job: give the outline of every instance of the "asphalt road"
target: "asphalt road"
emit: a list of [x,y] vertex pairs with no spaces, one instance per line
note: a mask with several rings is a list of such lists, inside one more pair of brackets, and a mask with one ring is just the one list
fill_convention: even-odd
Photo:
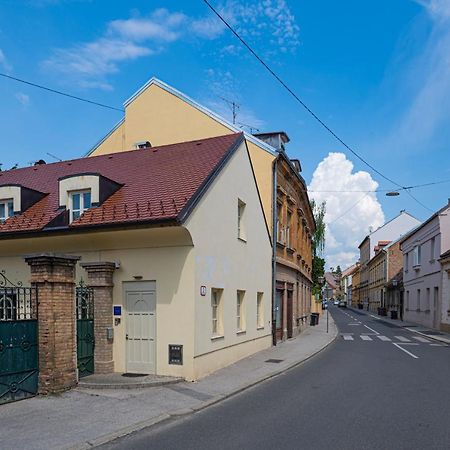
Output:
[[409,449],[450,449],[450,346],[440,345],[430,340],[418,339],[418,335],[375,319],[365,313],[330,306],[330,311],[338,326],[341,335],[331,346],[304,364],[225,401],[195,414],[135,433],[104,446],[109,449],[292,449]]

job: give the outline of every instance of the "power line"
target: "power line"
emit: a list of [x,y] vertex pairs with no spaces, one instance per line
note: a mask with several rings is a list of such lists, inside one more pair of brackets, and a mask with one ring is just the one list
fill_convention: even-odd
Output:
[[[308,190],[308,192],[317,193],[380,193],[393,191],[390,189],[377,189],[375,190]],[[396,190],[397,191],[405,190],[406,191],[413,189],[435,185],[443,184],[446,183],[450,183],[450,178],[449,180],[445,180],[434,182],[425,183],[416,185],[403,187]]]
[[366,193],[365,195],[360,198],[349,208],[343,213],[339,216],[328,223],[326,224],[329,225],[330,225],[341,219],[343,217],[348,213],[355,207],[365,198],[367,197],[369,193]]
[[28,81],[8,75],[4,73],[0,73],[0,76],[9,79],[31,86],[53,93],[67,97],[97,106],[117,111],[124,112],[124,109],[111,106],[94,101],[76,96],[71,94],[60,91],[41,85]]
[[[308,113],[340,143],[355,156],[374,172],[386,180],[400,188],[407,189],[406,187],[401,185],[385,175],[377,169],[360,155],[342,139],[316,114],[303,102],[300,98],[270,67],[234,29],[221,15],[211,4],[208,0],[202,0],[209,8],[220,20],[265,68],[294,98]],[[409,193],[408,193],[414,200],[422,206],[428,209],[426,206]]]

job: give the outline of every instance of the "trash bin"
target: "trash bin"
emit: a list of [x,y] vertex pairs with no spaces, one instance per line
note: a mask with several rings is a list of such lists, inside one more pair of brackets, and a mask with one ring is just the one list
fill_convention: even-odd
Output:
[[313,326],[318,325],[319,321],[319,313],[311,313],[311,318],[310,325]]
[[358,303],[358,309],[362,310],[363,308],[363,304],[362,303]]
[[391,317],[391,319],[396,320],[398,319],[398,314],[396,310],[392,310],[390,311]]

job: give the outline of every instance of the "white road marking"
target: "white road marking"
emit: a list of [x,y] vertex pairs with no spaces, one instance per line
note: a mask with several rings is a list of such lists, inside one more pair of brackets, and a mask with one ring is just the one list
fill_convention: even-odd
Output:
[[[394,343],[392,344],[401,350],[406,353],[413,358],[418,359],[419,357],[410,352],[400,346],[402,345],[400,344]],[[405,345],[406,344],[401,344],[403,345]]]
[[379,333],[375,330],[374,330],[366,325],[364,325],[365,327],[372,331],[376,334],[378,335]]
[[349,323],[348,326],[358,326],[362,324],[359,323]]
[[413,340],[414,339],[420,342],[425,343],[430,343],[430,341],[429,340],[419,336],[413,336]]
[[376,337],[383,341],[391,341],[391,339],[385,336],[381,335],[377,335]]
[[444,344],[433,343],[429,345],[431,346],[435,346],[442,347],[447,346]]
[[378,320],[382,320],[380,318],[371,314],[368,315]]
[[348,335],[344,335],[343,338],[345,340],[354,340],[352,336]]
[[370,336],[366,335],[362,335],[360,336],[362,340],[367,341],[372,341],[372,338]]
[[398,340],[404,342],[412,342],[409,339],[403,336],[393,336]]

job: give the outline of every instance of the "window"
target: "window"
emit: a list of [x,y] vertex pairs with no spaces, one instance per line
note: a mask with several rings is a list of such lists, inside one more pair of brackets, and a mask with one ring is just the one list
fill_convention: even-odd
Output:
[[413,252],[413,266],[420,266],[421,262],[421,247],[422,246],[418,245],[414,247]]
[[409,291],[406,291],[406,310],[409,310],[410,306],[410,295]]
[[242,200],[238,199],[238,239],[244,240],[245,242],[246,238],[245,227],[245,221],[244,223],[245,217],[245,209],[246,205]]
[[433,309],[435,313],[439,314],[439,312],[437,311],[439,299],[439,287],[434,287],[434,292],[433,305]]
[[286,236],[286,246],[290,248],[291,246],[291,227],[292,215],[290,211],[288,211],[287,214]]
[[417,311],[420,311],[421,292],[419,288],[417,291]]
[[236,305],[237,307],[236,311],[237,327],[237,332],[240,332],[245,331],[245,327],[244,306],[244,299],[245,291],[238,290],[237,293],[237,301]]
[[405,272],[408,272],[409,257],[409,253],[405,253],[405,259],[404,266]]
[[12,321],[17,320],[17,297],[13,294],[7,296],[5,292],[0,299],[0,321],[6,321],[10,320]]
[[222,308],[221,302],[222,294],[222,289],[211,289],[211,301],[212,323],[212,336],[214,337],[223,336],[223,331]]
[[257,296],[257,318],[256,316],[257,322],[257,328],[259,329],[264,328],[264,312],[263,293],[258,291]]
[[79,191],[70,193],[70,222],[79,218],[87,209],[91,208],[91,190],[85,191]]
[[435,237],[433,237],[430,242],[430,260],[433,261],[435,260]]
[[426,303],[425,308],[426,310],[430,310],[430,288],[427,288],[426,291]]
[[14,204],[12,199],[7,199],[9,200],[0,200],[0,221],[4,221],[10,217],[14,216]]

